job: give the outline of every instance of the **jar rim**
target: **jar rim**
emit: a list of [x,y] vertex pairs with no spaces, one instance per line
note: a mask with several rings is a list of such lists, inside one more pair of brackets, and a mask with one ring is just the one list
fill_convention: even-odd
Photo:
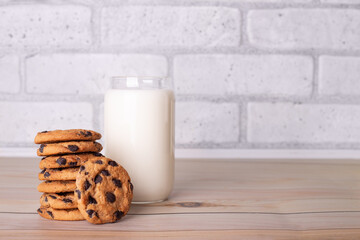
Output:
[[145,79],[152,79],[157,80],[170,79],[170,77],[168,76],[137,76],[133,75],[135,76],[112,76],[111,79],[118,79],[122,80],[123,79],[125,80],[129,78],[136,78],[140,80]]
[[162,76],[113,76],[112,78],[111,76],[112,88],[115,89],[172,89],[172,84],[171,79],[170,77]]

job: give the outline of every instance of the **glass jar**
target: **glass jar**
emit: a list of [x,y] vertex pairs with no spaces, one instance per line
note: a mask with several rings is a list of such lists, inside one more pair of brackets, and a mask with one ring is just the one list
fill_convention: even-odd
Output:
[[105,95],[104,108],[104,128],[105,156],[106,156],[120,163],[128,172],[132,180],[134,191],[133,202],[138,203],[159,202],[167,199],[173,187],[174,177],[174,95],[170,79],[166,78],[150,77],[112,77],[112,89],[108,90]]

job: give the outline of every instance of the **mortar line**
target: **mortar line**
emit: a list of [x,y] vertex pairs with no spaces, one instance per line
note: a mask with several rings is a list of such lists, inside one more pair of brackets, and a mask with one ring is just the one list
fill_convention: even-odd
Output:
[[247,141],[248,135],[247,137],[248,121],[248,103],[247,101],[243,101],[239,103],[240,111],[240,115],[239,122],[240,126],[239,128],[240,132],[239,143],[246,143]]
[[311,98],[316,100],[317,98],[318,100],[319,92],[319,57],[318,55],[314,55],[312,56],[313,60],[313,87],[311,95]]
[[150,46],[146,47],[132,47],[128,48],[119,46],[101,46],[98,48],[93,47],[89,48],[63,49],[51,48],[53,49],[28,48],[21,51],[9,51],[9,49],[4,48],[0,48],[1,53],[6,54],[23,54],[29,57],[37,55],[66,54],[79,54],[83,53],[92,54],[113,54],[118,55],[135,54],[142,55],[146,54],[157,55],[201,55],[199,54],[210,55],[233,54],[260,55],[264,54],[265,55],[303,55],[307,56],[312,55],[321,55],[344,56],[355,56],[360,57],[360,50],[350,50],[328,49],[318,49],[314,50],[308,49],[264,49],[255,47],[249,44],[247,38],[246,30],[240,35],[243,35],[242,45],[239,47],[235,46],[231,47],[221,47],[221,46],[209,48],[205,47],[165,47],[155,48]]
[[18,56],[18,63],[19,65],[18,74],[20,81],[20,92],[17,94],[22,95],[26,94],[26,69],[25,56],[22,54],[21,54],[16,56]]

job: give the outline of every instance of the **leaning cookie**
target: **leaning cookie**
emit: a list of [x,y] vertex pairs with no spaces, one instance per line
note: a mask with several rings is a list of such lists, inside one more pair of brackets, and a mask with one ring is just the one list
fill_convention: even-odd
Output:
[[99,152],[102,150],[102,146],[100,143],[88,141],[79,141],[77,142],[74,141],[70,142],[65,142],[55,143],[45,144],[41,144],[39,149],[37,151],[37,155],[40,156],[58,155],[61,154],[81,153],[88,152]]
[[67,130],[61,130],[47,131],[39,132],[36,136],[34,140],[35,144],[50,143],[58,142],[75,141],[93,141],[97,140],[101,138],[101,134],[91,130],[77,129],[71,129]]
[[75,198],[74,199],[74,194],[75,193],[72,192],[68,193],[43,193],[41,197],[40,198],[40,203],[42,207],[50,207],[56,209],[72,209],[77,208],[77,202]]
[[99,157],[104,156],[100,153],[81,153],[77,154],[59,155],[45,157],[40,160],[39,167],[40,169],[51,168],[62,168],[75,167],[79,166],[85,162],[89,159],[93,157]]
[[52,193],[71,192],[75,192],[73,191],[77,188],[76,187],[75,181],[43,181],[45,182],[41,182],[38,186],[37,189],[39,192]]
[[44,207],[40,207],[37,211],[39,215],[43,217],[44,218],[52,220],[71,221],[75,221],[84,220],[84,218],[78,209],[56,209],[49,207],[48,208]]
[[126,215],[129,210],[133,195],[133,188],[130,177],[124,168],[113,160],[103,157],[93,158],[89,160],[81,166],[76,179],[76,189],[75,194],[78,201],[78,207],[81,213],[88,222],[95,224],[114,222]]
[[75,167],[71,168],[63,168],[47,169],[43,169],[38,175],[39,180],[76,180],[76,176],[79,169],[79,167]]

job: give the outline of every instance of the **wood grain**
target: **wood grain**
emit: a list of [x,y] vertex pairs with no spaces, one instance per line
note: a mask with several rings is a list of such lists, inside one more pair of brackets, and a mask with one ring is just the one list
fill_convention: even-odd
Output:
[[98,231],[94,230],[86,231],[67,231],[45,230],[20,230],[16,231],[0,230],[0,239],[6,238],[13,239],[24,239],[24,235],[28,240],[45,240],[52,239],[56,240],[69,239],[96,239],[130,239],[134,240],[151,239],[169,239],[173,240],[178,239],[216,240],[240,239],[253,240],[298,240],[302,239],[315,240],[323,239],[330,240],[337,240],[341,239],[352,240],[356,240],[360,238],[360,229],[348,229],[336,230],[328,229],[326,230],[310,230],[304,231],[282,230],[264,230],[260,231],[256,230],[228,230],[194,231],[165,231],[148,232],[144,231],[140,232],[124,231]]
[[92,238],[101,236],[105,239],[112,239],[121,236],[137,239],[163,238],[178,239],[184,238],[193,239],[236,239],[240,236],[252,239],[359,239],[360,233],[360,161],[348,160],[311,161],[295,160],[203,160],[177,160],[174,190],[167,201],[161,203],[140,205],[132,205],[129,215],[118,223],[95,226],[85,222],[65,222],[51,221],[40,218],[35,212],[39,205],[39,194],[37,190],[38,158],[14,158],[12,159],[0,159],[0,238],[22,239],[22,232],[30,239],[57,239],[56,232],[61,231],[62,236],[74,234],[80,238]]

